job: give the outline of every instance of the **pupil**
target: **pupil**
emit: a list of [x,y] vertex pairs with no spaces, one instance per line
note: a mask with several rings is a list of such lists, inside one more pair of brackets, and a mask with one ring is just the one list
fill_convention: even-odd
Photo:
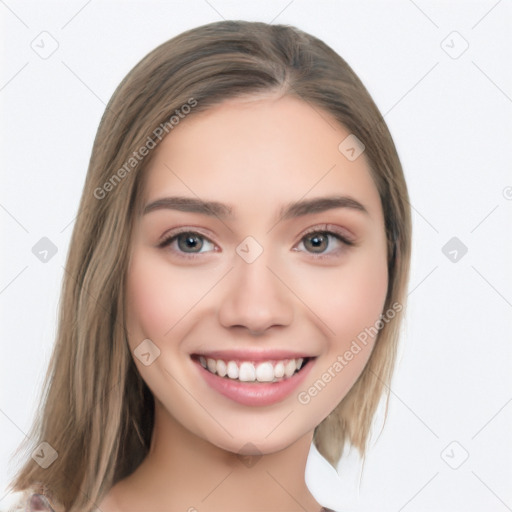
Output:
[[181,250],[186,249],[201,249],[201,244],[198,237],[194,235],[189,233],[185,233],[183,238],[180,236],[178,239],[178,244]]
[[[310,237],[311,244],[314,250],[315,249],[323,249],[323,251],[326,247],[322,247],[322,243],[325,246],[326,242],[326,238],[324,235],[320,234],[313,235],[315,236]],[[321,250],[319,251],[315,251],[318,252],[322,252]]]

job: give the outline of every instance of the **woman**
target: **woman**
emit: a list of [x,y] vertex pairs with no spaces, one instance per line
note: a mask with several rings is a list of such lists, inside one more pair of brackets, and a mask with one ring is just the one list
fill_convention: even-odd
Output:
[[304,471],[311,441],[335,468],[348,442],[364,454],[373,415],[392,375],[409,274],[411,224],[407,190],[398,156],[386,125],[366,89],[344,60],[318,39],[293,27],[241,21],[223,21],[188,30],[152,51],[122,81],[108,105],[98,129],[71,243],[63,286],[58,334],[45,385],[46,398],[31,433],[30,456],[12,483],[11,489],[23,492],[28,510],[128,512],[138,510],[324,510],[305,485]]

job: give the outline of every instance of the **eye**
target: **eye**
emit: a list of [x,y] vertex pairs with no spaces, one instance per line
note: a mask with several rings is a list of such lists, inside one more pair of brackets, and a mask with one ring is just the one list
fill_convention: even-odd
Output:
[[300,248],[295,250],[301,250],[300,247],[304,247],[309,252],[319,258],[332,255],[332,253],[339,252],[344,246],[350,246],[354,245],[354,242],[344,235],[337,231],[329,230],[326,225],[324,228],[316,227],[308,231],[302,238],[298,246]]
[[215,251],[215,245],[209,239],[197,232],[188,230],[184,230],[172,233],[163,239],[158,245],[158,247],[163,248],[169,247],[172,252],[182,255],[185,257],[193,258],[195,254],[198,254]]
[[[297,251],[305,251],[319,259],[326,257],[334,256],[342,250],[344,246],[353,246],[354,242],[337,230],[329,229],[327,225],[314,227],[303,235],[297,247],[292,250]],[[168,248],[171,252],[176,254],[180,257],[192,259],[198,255],[210,252],[216,252],[218,249],[214,243],[205,236],[195,231],[188,229],[183,229],[180,231],[174,231],[165,237],[158,245],[159,248]]]

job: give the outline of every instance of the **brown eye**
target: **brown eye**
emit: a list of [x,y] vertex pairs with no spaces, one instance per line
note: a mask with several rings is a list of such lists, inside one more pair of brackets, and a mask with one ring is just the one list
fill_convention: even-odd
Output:
[[313,252],[321,253],[325,251],[329,245],[328,234],[326,233],[314,233],[316,234],[306,236],[303,240],[306,240],[305,245],[308,249],[311,248]]
[[320,230],[311,230],[303,236],[297,250],[302,250],[299,248],[303,245],[307,253],[319,258],[334,256],[338,255],[343,248],[343,246],[351,246],[355,243],[339,233],[327,230]]
[[179,249],[184,252],[188,252],[189,248],[193,252],[200,252],[203,245],[202,237],[194,233],[190,232],[191,233],[182,233],[176,236],[175,238],[177,241]]
[[158,247],[165,249],[168,249],[179,256],[188,257],[193,257],[196,255],[215,251],[215,245],[207,238],[199,233],[192,231],[183,231],[172,233],[159,243]]

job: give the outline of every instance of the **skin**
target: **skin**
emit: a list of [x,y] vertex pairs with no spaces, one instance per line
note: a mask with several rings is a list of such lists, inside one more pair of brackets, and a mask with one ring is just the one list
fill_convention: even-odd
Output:
[[[337,148],[350,133],[324,112],[290,96],[264,95],[230,100],[183,120],[155,151],[144,182],[144,205],[167,196],[177,195],[218,201],[232,206],[233,219],[160,208],[139,217],[133,228],[132,249],[127,278],[127,324],[131,353],[145,339],[149,339],[160,349],[160,355],[147,367],[134,357],[138,370],[155,397],[155,423],[150,452],[135,472],[114,486],[100,505],[102,512],[163,511],[318,511],[322,508],[306,487],[304,471],[314,429],[341,401],[363,370],[375,342],[371,340],[307,405],[299,402],[297,394],[311,387],[346,350],[361,331],[375,323],[383,310],[388,283],[385,230],[381,203],[364,155],[350,162]],[[235,403],[206,385],[189,355],[201,351],[236,348],[285,348],[317,356],[304,384],[281,401],[273,405],[252,407]],[[350,196],[363,204],[368,213],[349,208],[337,208],[279,221],[279,208],[291,202],[336,194]],[[203,235],[197,248],[187,250],[196,257],[188,260],[176,240],[166,247],[157,247],[160,240],[180,226]],[[316,251],[305,231],[313,227],[318,235],[327,224],[356,242],[350,247],[330,236]],[[238,255],[235,248],[248,236],[252,236],[264,250],[250,265]],[[257,454],[250,464],[244,463],[240,453]],[[243,448],[248,442],[257,448]]]

